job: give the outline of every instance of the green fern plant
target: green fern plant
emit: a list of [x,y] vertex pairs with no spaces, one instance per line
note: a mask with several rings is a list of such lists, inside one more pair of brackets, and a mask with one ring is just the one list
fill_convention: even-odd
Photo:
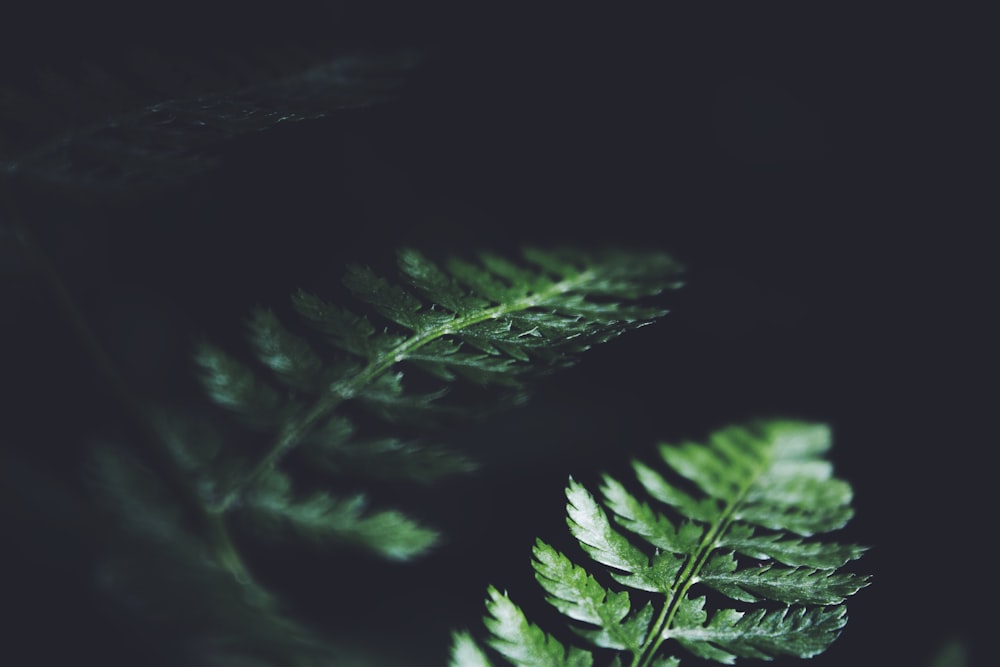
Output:
[[[632,462],[637,481],[653,505],[610,476],[604,476],[600,503],[584,486],[571,478],[566,490],[569,529],[584,551],[602,568],[586,569],[542,540],[536,541],[532,566],[548,602],[571,621],[571,629],[591,646],[614,653],[608,665],[675,667],[680,663],[667,642],[671,640],[699,658],[730,664],[738,657],[769,659],[779,656],[811,657],[827,649],[847,622],[845,599],[869,583],[869,577],[837,571],[864,553],[866,547],[808,539],[843,527],[852,516],[850,484],[832,476],[832,465],[822,458],[831,445],[829,429],[821,425],[784,421],[771,421],[724,429],[711,435],[706,444],[661,445],[659,458],[674,475],[670,478],[640,461]],[[592,650],[565,645],[532,623],[506,593],[490,586],[487,604],[490,647],[516,666],[592,666],[596,658]],[[493,664],[469,633],[463,631],[454,634],[451,667],[484,667]],[[744,605],[738,609],[724,604],[723,597]]]
[[[291,533],[358,544],[388,559],[405,560],[427,552],[438,533],[398,509],[369,509],[365,490],[330,491],[339,475],[362,487],[380,476],[426,482],[473,468],[472,458],[410,437],[409,426],[474,412],[449,390],[459,381],[502,390],[508,401],[519,399],[528,377],[567,366],[589,347],[651,322],[666,312],[644,300],[677,283],[679,265],[663,254],[612,252],[594,254],[527,250],[518,262],[484,252],[476,263],[453,259],[442,268],[414,250],[399,252],[402,289],[355,265],[345,281],[366,309],[358,314],[301,291],[291,301],[300,325],[288,327],[269,309],[255,309],[248,321],[249,354],[203,342],[196,356],[209,397],[238,416],[251,433],[237,443],[187,417],[153,415],[126,391],[35,242],[12,197],[33,192],[134,197],[189,178],[212,165],[218,149],[233,140],[290,122],[316,119],[388,99],[417,60],[407,53],[308,58],[296,63],[252,63],[232,53],[219,70],[204,62],[179,75],[176,61],[152,64],[169,78],[216,79],[208,86],[160,88],[142,71],[138,79],[154,96],[144,97],[101,67],[88,65],[67,77],[40,71],[34,87],[0,86],[0,188],[6,216],[1,224],[54,285],[55,296],[129,411],[151,421],[151,436],[165,451],[96,447],[91,469],[125,534],[103,578],[148,608],[165,600],[147,588],[169,588],[184,609],[167,623],[178,636],[190,631],[196,638],[180,664],[325,664],[345,658],[314,631],[286,618],[275,599],[250,574],[230,533],[233,518],[266,535]],[[807,538],[842,526],[850,517],[850,490],[820,458],[829,441],[822,427],[772,422],[715,434],[707,448],[691,445],[660,450],[667,465],[687,481],[673,483],[639,462],[634,465],[642,489],[681,518],[680,524],[607,476],[601,504],[572,478],[567,489],[571,531],[591,557],[609,571],[593,575],[545,542],[536,543],[534,569],[549,600],[589,644],[634,667],[677,665],[678,659],[660,654],[671,638],[699,657],[728,662],[738,657],[809,656],[826,649],[845,623],[844,600],[868,583],[868,578],[836,571],[865,551],[861,546],[817,543]],[[530,623],[507,595],[491,587],[487,618],[493,650],[517,665],[590,665],[595,653],[563,644]],[[455,634],[454,665],[488,665],[490,660],[468,632]],[[295,455],[330,474],[313,487],[295,475]],[[696,594],[705,587],[753,610],[722,608],[709,618],[710,598]],[[599,583],[608,577],[630,594]]]
[[[320,665],[343,653],[313,631],[287,618],[281,604],[251,572],[238,547],[253,535],[286,540],[292,533],[317,541],[347,543],[391,560],[409,560],[432,548],[440,534],[399,509],[369,507],[366,487],[380,477],[424,483],[472,468],[470,457],[405,436],[407,427],[446,417],[474,414],[467,401],[456,405],[446,390],[460,381],[519,395],[529,378],[569,365],[587,348],[654,321],[666,311],[645,300],[678,283],[679,265],[663,253],[526,250],[520,262],[482,253],[477,264],[452,258],[444,268],[411,248],[397,254],[406,288],[395,286],[363,266],[351,267],[344,282],[367,308],[362,315],[300,291],[291,299],[304,327],[296,334],[267,309],[256,309],[246,321],[250,356],[203,341],[195,353],[209,397],[237,417],[246,428],[228,429],[218,421],[145,411],[167,457],[143,461],[126,451],[104,446],[96,450],[92,473],[124,535],[133,538],[108,562],[115,595],[129,601],[138,594],[156,609],[200,598],[194,638],[213,627],[223,635],[199,638],[195,655],[266,655],[304,665]],[[159,591],[147,569],[158,567],[174,585]],[[180,659],[201,665],[189,651]],[[290,457],[306,454],[297,467]],[[233,539],[234,527],[248,528]],[[131,563],[123,554],[143,556]],[[414,391],[410,379],[425,385]],[[337,494],[338,482],[350,490]]]
[[[293,308],[326,346],[325,350],[285,327],[271,310],[257,309],[248,320],[248,333],[257,368],[213,344],[201,343],[196,356],[209,397],[270,438],[253,460],[244,454],[220,456],[201,469],[199,483],[213,514],[223,515],[239,507],[270,527],[282,524],[307,535],[352,541],[390,558],[405,559],[424,552],[438,536],[397,510],[366,511],[365,495],[337,497],[325,491],[299,498],[281,464],[297,447],[308,450],[312,464],[357,476],[387,475],[423,482],[472,467],[467,456],[389,434],[365,435],[348,408],[358,407],[381,424],[422,423],[448,411],[447,390],[457,379],[518,392],[527,377],[571,364],[580,352],[654,320],[665,312],[641,301],[677,283],[678,265],[664,254],[612,252],[591,256],[578,252],[525,250],[522,264],[485,252],[476,263],[452,258],[445,269],[412,248],[398,252],[399,267],[408,289],[393,285],[363,266],[351,266],[344,283],[374,311],[371,319],[301,291],[293,296]],[[436,388],[417,392],[406,385],[412,375],[422,383],[437,382]]]

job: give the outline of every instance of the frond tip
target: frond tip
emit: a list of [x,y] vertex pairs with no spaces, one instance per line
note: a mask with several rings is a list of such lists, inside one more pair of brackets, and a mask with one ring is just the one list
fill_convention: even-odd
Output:
[[[826,426],[789,421],[773,421],[723,429],[711,435],[706,444],[661,445],[659,453],[668,475],[637,461],[633,463],[638,485],[654,502],[649,503],[632,494],[625,485],[606,475],[600,503],[583,485],[570,478],[566,491],[568,526],[584,552],[601,567],[589,571],[539,539],[532,564],[549,603],[570,621],[570,628],[594,648],[615,653],[611,665],[629,664],[641,667],[677,666],[678,657],[664,654],[671,641],[698,657],[731,665],[738,657],[770,659],[780,656],[810,657],[825,651],[846,625],[846,598],[868,585],[870,577],[835,571],[864,553],[864,547],[801,539],[840,528],[850,517],[851,486],[832,476],[832,466],[822,458],[831,444]],[[514,665],[590,665],[595,655],[585,648],[566,647],[527,620],[515,604],[491,586],[487,603],[490,646]],[[745,605],[739,608],[706,609],[706,588]],[[637,608],[629,591],[660,597],[659,608],[651,601]],[[745,606],[764,602],[779,603],[780,607]]]

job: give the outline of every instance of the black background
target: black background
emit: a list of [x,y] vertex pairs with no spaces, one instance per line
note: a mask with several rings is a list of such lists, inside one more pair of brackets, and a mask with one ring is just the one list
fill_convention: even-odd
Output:
[[[182,189],[130,203],[70,204],[44,232],[58,269],[135,389],[153,401],[190,400],[189,342],[197,335],[236,341],[245,312],[256,303],[282,308],[295,287],[337,296],[343,265],[352,260],[391,271],[393,248],[408,244],[442,254],[515,249],[526,243],[653,247],[672,253],[688,266],[687,286],[666,298],[672,312],[663,321],[587,353],[577,367],[539,382],[531,403],[491,422],[457,426],[441,437],[485,460],[478,475],[428,489],[384,491],[448,534],[442,549],[416,564],[388,565],[350,554],[261,548],[250,560],[305,614],[407,665],[445,664],[449,630],[478,629],[486,583],[505,588],[528,610],[543,613],[528,565],[533,537],[564,540],[562,487],[568,474],[592,484],[603,469],[623,474],[630,455],[648,455],[658,440],[701,437],[715,427],[757,417],[787,416],[831,423],[837,472],[855,485],[857,516],[841,539],[873,545],[855,569],[875,577],[850,603],[851,619],[842,638],[811,664],[930,664],[934,653],[951,638],[968,639],[975,665],[987,649],[975,641],[991,563],[981,541],[992,532],[979,479],[988,464],[990,443],[978,426],[987,409],[983,288],[991,265],[976,231],[991,221],[971,195],[985,181],[979,128],[986,47],[975,16],[922,14],[894,3],[809,8],[715,4],[696,9],[582,9],[572,6],[409,6],[375,4],[240,8],[33,5],[5,24],[5,74],[20,84],[42,67],[62,68],[89,56],[107,63],[137,44],[194,59],[214,48],[250,53],[264,45],[333,43],[345,51],[412,48],[428,55],[390,103],[273,130],[220,147],[221,167]],[[11,456],[73,487],[85,442],[115,429],[117,410],[35,280],[10,263],[5,315]],[[111,619],[88,620],[92,602],[82,544],[51,536],[42,514],[14,509],[4,606],[23,622],[11,632],[28,653],[14,664],[53,664],[63,652],[112,661],[129,641]]]

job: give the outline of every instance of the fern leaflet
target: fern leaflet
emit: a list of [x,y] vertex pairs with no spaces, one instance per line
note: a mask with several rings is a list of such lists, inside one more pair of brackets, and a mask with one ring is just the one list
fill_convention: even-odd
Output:
[[[647,504],[612,477],[604,476],[601,503],[582,485],[571,478],[566,490],[569,529],[584,551],[605,569],[600,578],[541,540],[536,541],[532,566],[548,602],[571,621],[570,628],[591,646],[615,652],[610,664],[637,667],[677,665],[680,659],[660,652],[666,640],[673,640],[698,657],[730,665],[738,657],[769,659],[782,655],[809,657],[824,651],[837,637],[847,621],[845,599],[869,583],[869,577],[835,571],[863,554],[865,547],[801,539],[841,528],[852,517],[850,485],[832,476],[832,465],[821,457],[830,447],[830,434],[825,426],[787,421],[771,421],[717,431],[706,444],[661,445],[659,458],[680,480],[669,480],[655,469],[637,461],[632,463],[640,486],[658,505]],[[513,665],[592,665],[593,652],[563,644],[530,622],[506,594],[491,587],[487,601],[489,645]],[[467,632],[454,634],[452,667],[490,665],[488,657]],[[749,606],[708,611],[705,588]],[[658,610],[651,601],[637,607],[629,592],[643,600],[651,593],[662,598]]]

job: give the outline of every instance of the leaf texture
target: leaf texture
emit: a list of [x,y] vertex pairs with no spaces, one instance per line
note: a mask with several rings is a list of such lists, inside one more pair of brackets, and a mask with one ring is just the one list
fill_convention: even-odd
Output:
[[[865,547],[808,539],[843,526],[851,516],[851,488],[835,476],[825,456],[830,446],[829,428],[818,424],[774,420],[726,428],[712,434],[706,442],[659,446],[659,467],[634,461],[635,483],[652,503],[610,476],[604,476],[600,500],[571,477],[566,490],[568,527],[583,551],[600,567],[587,569],[540,540],[535,544],[533,568],[550,604],[569,621],[569,627],[591,647],[580,661],[647,666],[680,664],[673,648],[680,647],[696,657],[731,665],[737,658],[773,659],[779,656],[810,657],[823,652],[839,635],[847,621],[846,599],[869,584],[869,577],[836,570],[863,554]],[[531,662],[552,655],[570,655],[572,651],[529,623],[517,606],[491,588],[487,621],[492,646],[513,664],[565,664],[560,662]],[[706,588],[732,600],[733,606],[706,609]]]

